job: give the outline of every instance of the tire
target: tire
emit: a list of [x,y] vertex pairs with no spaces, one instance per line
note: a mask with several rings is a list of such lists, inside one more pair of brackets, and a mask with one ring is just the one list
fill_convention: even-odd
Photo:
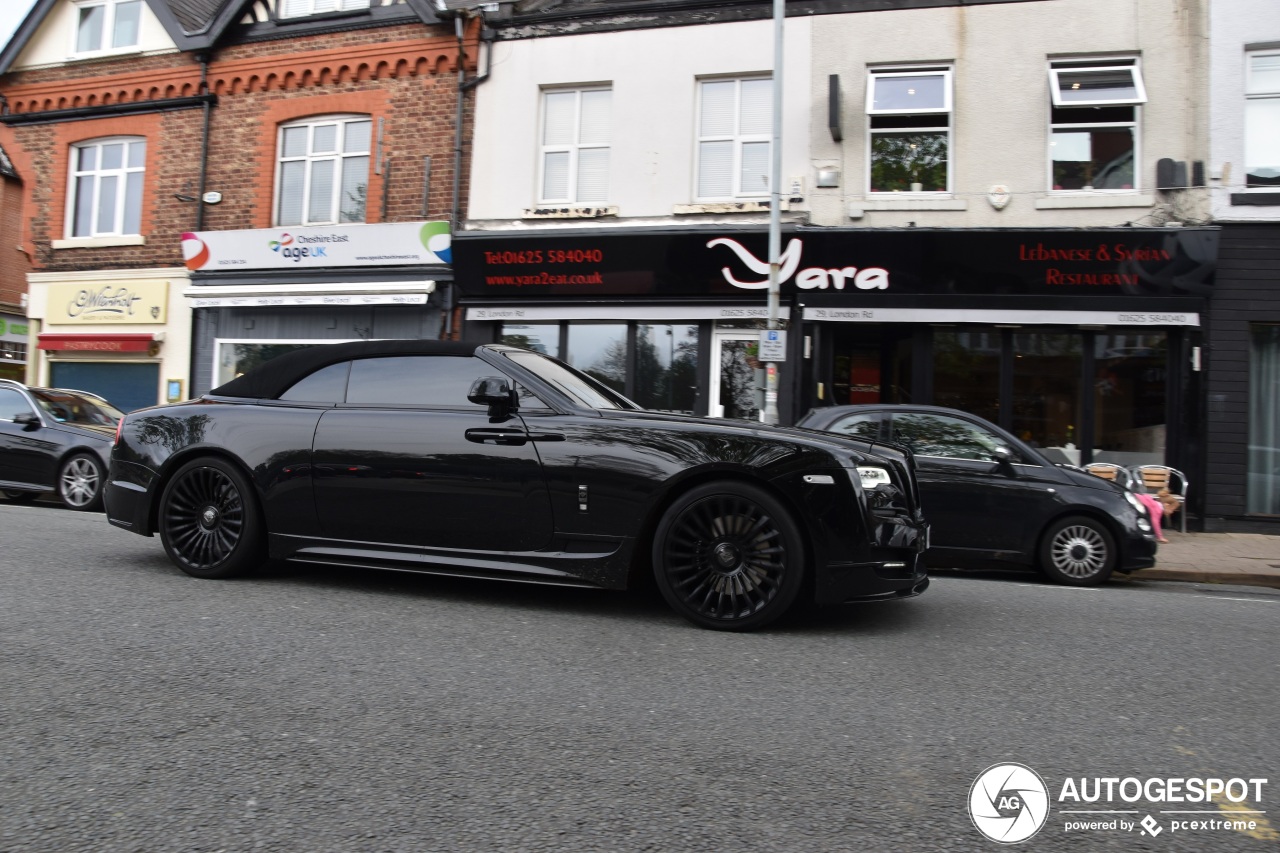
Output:
[[87,453],[78,453],[66,459],[59,468],[57,483],[57,495],[68,509],[80,511],[101,511],[103,504],[103,489],[105,478],[105,467],[99,459]]
[[166,486],[161,496],[158,517],[159,532],[166,552],[175,565],[191,576],[204,579],[224,579],[244,574],[260,566],[266,559],[266,536],[253,487],[237,467],[220,459],[209,457],[190,461],[179,469]]
[[1104,583],[1111,575],[1117,562],[1117,549],[1114,538],[1101,522],[1081,515],[1057,520],[1046,529],[1040,544],[1040,567],[1049,578],[1058,583],[1074,586],[1090,586]]
[[683,617],[700,626],[717,630],[744,631],[760,628],[782,617],[792,608],[803,585],[806,570],[802,534],[789,513],[778,500],[759,487],[743,483],[723,482],[702,485],[679,497],[665,512],[656,530],[652,556],[656,583],[670,606]]
[[11,490],[0,490],[0,492],[9,503],[23,504],[33,502],[41,493],[37,491]]

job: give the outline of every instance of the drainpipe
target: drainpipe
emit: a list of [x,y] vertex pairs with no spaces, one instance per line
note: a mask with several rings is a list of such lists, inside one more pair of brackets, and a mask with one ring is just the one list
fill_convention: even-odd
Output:
[[[203,105],[203,121],[197,206],[197,215],[195,231],[203,231],[205,207],[204,197],[206,190],[208,167],[208,153],[210,136],[211,108],[210,102],[207,98]],[[197,58],[201,65],[199,91],[201,95],[208,95],[208,71],[209,61],[207,53],[200,53]]]
[[[469,82],[466,77],[465,60],[465,18],[472,15],[481,21],[481,34],[477,42],[490,40],[483,26],[483,12],[469,9],[459,9],[454,14],[455,33],[458,43],[458,72],[454,139],[455,137],[451,208],[451,235],[459,232],[461,221],[461,174],[464,150],[463,130],[466,93],[488,79],[492,45],[486,50],[484,71]],[[454,285],[450,284],[446,300],[445,339],[452,339],[454,331],[453,304]]]

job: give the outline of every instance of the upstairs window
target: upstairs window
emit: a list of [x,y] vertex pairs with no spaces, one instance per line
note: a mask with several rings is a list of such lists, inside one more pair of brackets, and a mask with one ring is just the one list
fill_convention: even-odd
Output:
[[85,0],[76,4],[77,14],[77,26],[75,38],[75,54],[88,54],[136,47],[139,43],[139,33],[143,0]]
[[367,116],[335,116],[284,125],[280,128],[276,206],[276,224],[280,226],[301,225],[325,225],[365,222],[371,143],[371,119]]
[[352,11],[370,8],[370,0],[280,0],[280,18],[295,18],[333,12]]
[[1138,106],[1147,101],[1140,70],[1135,59],[1124,59],[1063,61],[1052,63],[1050,68],[1051,130],[1049,150],[1051,189],[1070,191],[1114,190],[1129,191],[1137,190]]
[[941,193],[950,191],[949,152],[951,145],[952,71],[948,68],[895,68],[872,70],[868,77],[867,102],[869,145],[869,193],[925,192]]
[[699,200],[723,200],[767,197],[770,192],[769,182],[772,127],[772,80],[768,77],[702,81],[699,87],[696,194]]
[[70,188],[67,232],[72,237],[107,237],[140,234],[146,155],[146,140],[137,138],[111,138],[80,143],[74,146],[71,153]]
[[611,90],[607,88],[548,91],[543,94],[543,115],[540,202],[545,203],[594,204],[608,201],[611,124]]
[[1280,50],[1248,54],[1247,59],[1245,118],[1245,144],[1246,188],[1280,188]]

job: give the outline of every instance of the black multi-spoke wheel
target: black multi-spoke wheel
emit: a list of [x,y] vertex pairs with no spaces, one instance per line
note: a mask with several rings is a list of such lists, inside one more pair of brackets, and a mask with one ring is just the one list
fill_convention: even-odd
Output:
[[652,551],[656,581],[666,600],[675,610],[698,625],[725,630],[747,630],[760,627],[786,614],[800,591],[805,569],[800,533],[785,508],[766,491],[748,484],[727,482],[703,485],[678,498],[667,510],[658,527]]
[[221,459],[207,458],[189,462],[176,473],[163,492],[159,509],[159,529],[164,546],[171,559],[186,573],[201,578],[226,578],[241,574],[259,565],[265,557],[263,530],[252,488],[238,469]]
[[58,494],[64,505],[73,510],[95,511],[100,509],[103,503],[104,467],[100,460],[88,454],[80,453],[67,458],[59,468],[57,488]]
[[1109,578],[1116,563],[1117,556],[1114,538],[1102,523],[1094,519],[1083,517],[1068,517],[1055,522],[1046,530],[1041,543],[1040,563],[1043,570],[1052,580],[1066,585],[1083,586],[1101,584]]

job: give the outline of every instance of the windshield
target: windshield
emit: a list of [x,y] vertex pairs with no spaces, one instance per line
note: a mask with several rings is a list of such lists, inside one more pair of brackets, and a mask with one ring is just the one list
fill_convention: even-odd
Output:
[[533,352],[507,351],[506,356],[539,377],[578,404],[596,409],[637,409],[641,407],[593,378],[551,358]]
[[86,426],[116,426],[123,413],[103,399],[58,389],[32,389],[30,391],[43,411],[57,422]]

